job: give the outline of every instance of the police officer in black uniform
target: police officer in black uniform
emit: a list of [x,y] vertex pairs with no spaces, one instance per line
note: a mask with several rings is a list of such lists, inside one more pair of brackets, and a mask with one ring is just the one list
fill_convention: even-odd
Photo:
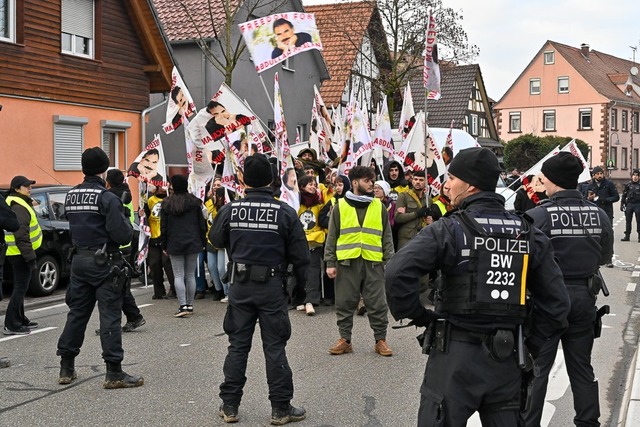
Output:
[[225,360],[223,370],[225,378],[220,387],[221,406],[219,415],[227,422],[238,422],[238,409],[246,380],[245,371],[256,323],[259,322],[266,364],[266,372],[272,411],[271,424],[280,425],[305,419],[305,409],[295,407],[290,404],[293,394],[292,372],[287,361],[285,347],[291,334],[285,276],[288,264],[293,264],[297,284],[293,291],[294,305],[303,303],[305,296],[306,271],[309,264],[309,252],[306,237],[296,212],[285,203],[274,199],[270,185],[273,179],[270,163],[264,155],[257,154],[246,158],[244,168],[244,181],[246,185],[246,198],[229,203],[221,208],[210,229],[209,240],[216,247],[225,247],[233,264],[229,294],[229,304],[223,325],[229,339],[228,355]]
[[631,181],[625,184],[621,200],[621,210],[625,212],[626,222],[625,234],[621,241],[630,241],[630,237],[632,226],[632,220],[634,213],[636,217],[636,230],[638,234],[638,242],[640,242],[640,170],[634,168]]
[[[386,268],[386,291],[391,313],[396,319],[410,318],[412,325],[429,327],[423,349],[430,353],[421,389],[421,398],[418,420],[418,426],[463,426],[474,412],[479,412],[483,426],[520,426],[521,366],[526,364],[522,330],[526,314],[526,295],[529,291],[535,300],[533,307],[534,323],[528,339],[529,350],[534,353],[544,341],[566,326],[566,319],[569,309],[569,299],[548,238],[520,217],[505,210],[503,196],[494,193],[500,170],[496,156],[487,148],[470,148],[459,152],[452,160],[444,189],[456,210],[425,228],[392,258]],[[442,272],[435,293],[435,312],[420,304],[420,277],[438,271]]]
[[125,215],[122,203],[117,196],[106,190],[104,180],[110,160],[102,149],[95,147],[84,151],[81,159],[84,181],[68,192],[65,202],[65,209],[69,222],[74,249],[71,267],[71,277],[66,296],[66,302],[69,308],[66,324],[58,342],[57,355],[61,356],[59,384],[70,384],[78,377],[73,363],[84,341],[86,327],[97,301],[99,310],[102,351],[107,370],[103,387],[109,389],[143,386],[143,378],[131,376],[122,371],[121,364],[124,354],[122,346],[121,315],[122,301],[125,291],[124,286],[127,281],[127,272],[118,246],[131,242],[133,226]]
[[573,422],[578,426],[599,426],[599,406],[598,383],[594,375],[591,359],[594,336],[594,326],[600,326],[601,311],[597,317],[596,296],[601,286],[601,277],[598,273],[598,265],[605,265],[613,252],[613,232],[609,218],[605,211],[583,198],[577,189],[578,179],[583,170],[583,164],[570,153],[561,152],[544,162],[542,169],[542,178],[546,193],[550,198],[527,212],[539,229],[550,237],[557,261],[563,274],[565,285],[571,301],[571,310],[568,317],[568,328],[564,332],[545,343],[535,361],[537,375],[534,379],[531,408],[525,415],[526,426],[540,426],[549,373],[553,366],[559,342],[561,342],[574,400],[575,417]]

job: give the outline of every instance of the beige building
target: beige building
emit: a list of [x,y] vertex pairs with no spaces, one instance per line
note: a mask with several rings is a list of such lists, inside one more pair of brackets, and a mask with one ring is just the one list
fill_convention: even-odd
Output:
[[494,107],[499,136],[507,142],[523,134],[531,133],[538,136],[550,135],[575,137],[588,143],[590,147],[590,161],[592,167],[598,165],[607,166],[611,178],[619,182],[627,181],[633,168],[638,168],[640,142],[639,125],[640,103],[640,78],[637,67],[633,62],[590,49],[586,43],[577,48],[551,41],[547,41],[500,100]]

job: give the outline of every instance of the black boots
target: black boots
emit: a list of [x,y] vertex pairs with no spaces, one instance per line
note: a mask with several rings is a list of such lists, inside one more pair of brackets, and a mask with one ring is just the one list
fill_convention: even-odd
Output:
[[74,367],[74,358],[68,358],[62,357],[60,364],[61,365],[58,383],[62,385],[70,384],[77,378],[77,374]]
[[129,375],[122,371],[121,364],[113,362],[106,362],[107,371],[103,385],[103,388],[108,389],[128,388],[141,386],[145,383],[142,377],[134,377]]
[[239,418],[238,417],[238,407],[224,403],[220,407],[219,414],[223,419],[225,423],[233,423],[238,422]]
[[623,239],[622,237],[621,241],[630,241],[630,237],[629,233],[625,233]]
[[289,404],[287,408],[278,408],[274,407],[272,410],[271,425],[282,425],[286,424],[290,422],[295,422],[305,420],[306,412],[304,408],[298,408],[293,406]]

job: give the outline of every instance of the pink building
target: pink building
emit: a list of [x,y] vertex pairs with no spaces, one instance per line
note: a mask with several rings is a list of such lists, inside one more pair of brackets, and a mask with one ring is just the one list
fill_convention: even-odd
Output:
[[633,168],[639,168],[640,131],[639,126],[640,102],[640,79],[637,68],[633,62],[593,50],[584,44],[577,48],[551,41],[547,41],[500,100],[494,107],[499,135],[506,142],[523,134],[566,136],[578,138],[590,144],[590,166],[602,165],[608,168],[612,179],[621,182],[628,180]]

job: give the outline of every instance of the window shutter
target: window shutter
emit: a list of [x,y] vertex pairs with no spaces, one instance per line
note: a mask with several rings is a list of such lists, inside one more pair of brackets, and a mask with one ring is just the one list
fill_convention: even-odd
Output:
[[83,126],[79,125],[61,124],[54,124],[54,170],[81,170],[81,158],[83,146]]
[[93,32],[94,23],[93,12],[94,4],[93,0],[62,0],[62,32],[71,34],[91,39],[94,38]]

